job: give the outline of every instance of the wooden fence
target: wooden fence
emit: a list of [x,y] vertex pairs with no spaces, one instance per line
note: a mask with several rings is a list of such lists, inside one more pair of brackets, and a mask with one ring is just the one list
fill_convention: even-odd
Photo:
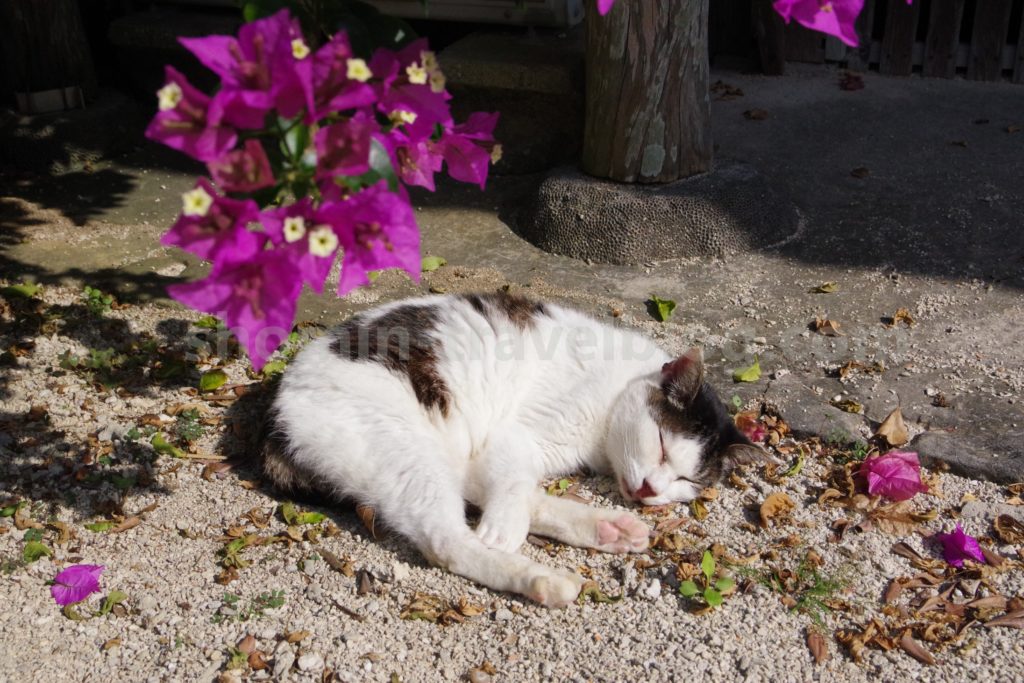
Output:
[[875,69],[887,75],[904,76],[916,73],[926,77],[951,78],[955,76],[988,81],[1007,79],[1024,84],[1024,0],[917,0],[909,7],[904,0],[866,0],[857,24],[860,47],[849,48],[838,40],[805,29],[794,22],[788,26],[771,10],[771,0],[711,0],[709,40],[713,58],[728,55],[757,58],[766,74],[783,74],[786,62],[839,63],[855,69]]

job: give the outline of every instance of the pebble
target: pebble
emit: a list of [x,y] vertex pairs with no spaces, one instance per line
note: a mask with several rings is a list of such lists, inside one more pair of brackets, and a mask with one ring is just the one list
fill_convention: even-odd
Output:
[[274,658],[273,674],[275,679],[280,679],[290,670],[295,661],[295,655],[290,646],[286,641],[281,641],[281,643],[275,651]]
[[411,573],[408,565],[402,562],[395,562],[392,567],[392,581],[397,583],[408,579]]
[[656,600],[661,596],[662,584],[660,579],[655,578],[645,587],[643,593],[645,597],[652,600]]
[[494,617],[495,621],[510,621],[513,619],[514,615],[509,609],[505,608],[501,608],[496,611]]
[[307,652],[299,657],[298,662],[298,666],[301,671],[319,671],[323,669],[325,664],[323,658],[319,653]]
[[137,611],[141,613],[152,612],[158,608],[159,604],[155,598],[151,596],[145,596],[140,599],[136,606]]

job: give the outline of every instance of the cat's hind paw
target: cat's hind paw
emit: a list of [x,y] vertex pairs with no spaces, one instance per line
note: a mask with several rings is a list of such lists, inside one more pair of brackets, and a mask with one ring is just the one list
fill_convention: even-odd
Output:
[[578,596],[585,581],[580,575],[571,572],[559,570],[554,570],[531,579],[527,596],[532,600],[548,608],[562,608],[574,601]]
[[596,548],[604,552],[616,553],[641,552],[647,548],[649,544],[650,528],[645,523],[635,516],[629,513],[622,513],[614,517],[598,519],[596,523],[597,543]]

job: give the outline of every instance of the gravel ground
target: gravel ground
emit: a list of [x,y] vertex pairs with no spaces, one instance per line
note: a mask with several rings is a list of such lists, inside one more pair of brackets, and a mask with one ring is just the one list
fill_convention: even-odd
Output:
[[[1013,493],[1003,486],[930,471],[932,494],[914,498],[912,510],[935,519],[888,530],[882,522],[836,536],[834,522],[861,519],[857,510],[817,503],[829,476],[851,450],[811,441],[799,473],[746,472],[736,484],[722,483],[698,522],[689,506],[643,511],[658,532],[654,550],[641,556],[606,556],[535,539],[522,551],[544,562],[585,573],[618,602],[585,602],[552,612],[428,566],[399,539],[383,534],[375,541],[353,510],[298,504],[301,511],[324,511],[326,520],[289,529],[278,509],[281,501],[259,486],[252,471],[219,459],[238,450],[253,427],[239,406],[258,392],[230,387],[252,383],[241,362],[224,354],[199,360],[185,354],[199,315],[153,303],[91,313],[79,291],[50,285],[33,299],[0,298],[3,373],[0,388],[0,507],[27,500],[17,514],[0,518],[0,598],[7,607],[0,625],[0,680],[332,680],[361,681],[504,680],[655,681],[710,677],[714,680],[1016,680],[1024,664],[1018,629],[981,625],[1004,610],[966,610],[978,620],[954,639],[940,621],[963,627],[955,606],[919,612],[922,600],[955,585],[950,602],[995,595],[1024,597],[1021,547],[999,542],[991,524],[996,511],[1022,516]],[[691,575],[708,547],[728,562],[740,588],[710,613],[677,593],[680,577]],[[998,567],[945,568],[930,533],[951,529],[954,519],[1007,561]],[[81,620],[69,619],[51,599],[46,585],[63,566],[76,563],[103,564],[101,590],[75,608]],[[877,619],[889,650],[870,644],[856,661],[833,634],[858,631]],[[622,506],[609,479],[581,477],[568,490],[599,505]],[[917,575],[930,566],[939,580],[933,588],[908,589],[887,607],[882,600],[892,579]],[[788,494],[796,509],[760,528],[760,503],[777,491]],[[206,396],[196,390],[200,371],[221,363],[229,382]],[[910,656],[897,645],[905,626],[935,659],[930,666]],[[111,367],[86,369],[74,360],[109,347],[116,351]],[[247,566],[227,570],[226,544],[249,535],[253,543],[236,554]],[[786,606],[812,597],[811,585],[819,585],[828,608],[816,613]],[[41,538],[53,555],[25,563],[26,534]],[[816,664],[806,642],[809,632],[822,633],[830,655]],[[187,458],[157,452],[149,442],[155,432],[181,447]],[[128,598],[104,616],[92,616],[113,589]],[[890,550],[900,540],[922,554],[916,564]],[[793,463],[800,445],[784,438],[780,459]],[[770,589],[766,578],[781,575],[791,581],[788,593]],[[628,312],[619,319],[625,324],[648,329],[651,323]],[[821,567],[794,575],[813,550]],[[114,530],[89,531],[84,524],[114,521]],[[190,426],[173,415],[196,409]],[[411,610],[439,620],[409,619]],[[448,282],[444,267],[434,283]]]

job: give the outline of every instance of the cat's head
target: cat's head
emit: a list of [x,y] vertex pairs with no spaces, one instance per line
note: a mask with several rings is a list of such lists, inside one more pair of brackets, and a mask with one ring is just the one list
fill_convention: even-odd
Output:
[[638,378],[631,382],[619,397],[613,409],[607,437],[607,451],[622,494],[627,500],[652,505],[691,500],[704,488],[718,481],[722,475],[736,465],[767,458],[765,452],[750,442],[735,426],[718,395],[704,380],[704,367],[701,350],[692,348],[686,354],[664,365],[661,372]]

